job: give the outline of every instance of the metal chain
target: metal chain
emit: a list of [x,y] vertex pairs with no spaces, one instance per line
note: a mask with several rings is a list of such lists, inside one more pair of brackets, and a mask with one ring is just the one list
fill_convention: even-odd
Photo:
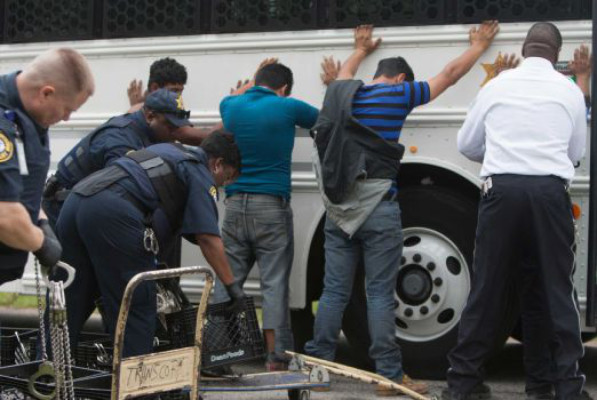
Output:
[[64,377],[62,357],[62,347],[59,341],[59,334],[56,322],[53,316],[50,321],[50,330],[51,340],[53,359],[53,363],[55,374],[55,399],[62,399],[62,392]]
[[37,295],[38,311],[40,326],[40,331],[41,353],[42,361],[47,361],[48,359],[46,341],[46,331],[44,319],[44,314],[42,306],[42,302],[40,280],[40,270],[39,261],[36,257],[34,262],[35,266],[35,279]]
[[52,310],[51,311],[51,332],[52,346],[54,358],[54,368],[56,372],[56,399],[74,399],[74,391],[72,369],[72,362],[70,349],[69,336],[66,314],[66,307],[64,299],[64,285],[62,281],[56,282],[51,281],[51,291],[50,289]]
[[[65,397],[68,399],[74,399],[74,389],[72,369],[72,362],[70,344],[70,338],[67,320],[67,316],[66,303],[64,303],[64,317],[62,320],[62,325],[61,330],[63,343],[64,355],[64,372],[65,384],[64,388],[65,392]],[[59,284],[61,293],[64,299],[64,282],[60,281]]]

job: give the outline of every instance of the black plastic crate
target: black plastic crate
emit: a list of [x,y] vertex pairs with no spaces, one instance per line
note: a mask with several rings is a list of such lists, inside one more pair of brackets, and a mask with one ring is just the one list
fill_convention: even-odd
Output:
[[457,0],[457,18],[459,22],[466,23],[477,23],[483,20],[496,19],[502,22],[514,21],[518,22],[523,21],[556,20],[578,19],[582,17],[583,6],[582,1],[578,0]]
[[446,9],[444,0],[330,0],[330,25],[340,28],[352,28],[361,24],[373,24],[376,26],[397,26],[420,25],[442,24],[446,22]]
[[61,40],[70,40],[91,39],[93,35],[94,0],[5,0],[4,15],[4,42],[8,43],[17,42],[27,42]]
[[[203,333],[202,354],[202,367],[211,367],[229,364],[264,357],[264,343],[257,319],[253,299],[247,297],[244,309],[234,315],[226,312],[226,303],[212,304],[207,307],[206,319]],[[166,316],[171,345],[175,348],[191,346],[194,342],[197,307],[192,307]]]
[[94,338],[81,341],[80,340],[73,352],[73,357],[76,365],[80,367],[108,371],[112,369],[113,345],[111,338],[105,335]]
[[[0,387],[17,389],[30,396],[34,395],[29,390],[28,386],[30,377],[37,372],[41,361],[35,361],[29,363],[0,367]],[[72,367],[73,378],[75,384],[81,379],[98,375],[104,372],[77,367]],[[48,394],[53,391],[55,384],[54,380],[43,376],[35,385],[37,390],[41,393]]]
[[316,29],[317,25],[317,1],[313,0],[212,0],[211,15],[211,31],[215,33],[230,32],[268,31]]
[[103,37],[108,38],[153,36],[176,35],[199,33],[200,29],[200,1],[194,0],[139,0],[135,1],[123,0],[103,0]]
[[[31,354],[30,343],[36,339],[38,330],[34,329],[10,328],[0,328],[0,366],[12,365],[16,363],[15,351],[23,351],[30,360],[34,354]],[[22,343],[23,349],[19,349]]]
[[[106,334],[87,334],[81,337],[77,346],[73,351],[73,357],[76,365],[80,367],[106,371],[112,371],[113,350],[114,348],[113,342],[110,336]],[[156,353],[170,349],[170,343],[166,340],[160,340],[155,347]]]

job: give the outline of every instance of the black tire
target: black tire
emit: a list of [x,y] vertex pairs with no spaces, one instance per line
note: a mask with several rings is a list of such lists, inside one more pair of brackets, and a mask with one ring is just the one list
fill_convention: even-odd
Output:
[[309,400],[310,398],[310,393],[308,390],[300,389],[289,389],[288,392],[288,396],[289,400]]
[[[402,213],[402,223],[404,228],[413,227],[422,227],[437,231],[450,239],[458,248],[468,264],[469,273],[472,263],[477,212],[477,205],[475,201],[443,187],[425,186],[415,186],[402,189],[398,199]],[[397,338],[402,350],[403,364],[406,372],[414,377],[432,379],[443,379],[448,366],[447,355],[456,342],[458,325],[439,338],[424,342],[410,342]],[[355,281],[355,289],[344,319],[343,330],[355,354],[359,355],[358,360],[366,360],[370,341],[367,329],[366,302],[363,279]],[[368,365],[373,366],[369,360]]]

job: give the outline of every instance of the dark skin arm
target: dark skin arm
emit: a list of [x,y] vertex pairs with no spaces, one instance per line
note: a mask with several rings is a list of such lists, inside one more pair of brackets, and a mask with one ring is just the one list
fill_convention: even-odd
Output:
[[234,283],[235,279],[231,271],[231,269],[226,256],[222,239],[218,236],[210,234],[195,234],[196,241],[200,248],[206,260],[214,270],[217,276],[225,286]]
[[222,122],[218,122],[218,123],[211,127],[206,127],[204,128],[189,126],[182,127],[173,132],[173,138],[178,141],[184,144],[197,146],[201,144],[202,141],[212,133],[217,130],[223,129],[223,125]]

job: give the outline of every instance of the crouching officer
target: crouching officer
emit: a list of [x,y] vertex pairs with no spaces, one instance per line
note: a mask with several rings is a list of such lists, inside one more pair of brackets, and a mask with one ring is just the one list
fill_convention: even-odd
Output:
[[[128,154],[101,171],[97,172],[76,185],[65,203],[57,223],[57,233],[64,248],[63,260],[77,269],[75,280],[66,291],[69,327],[71,335],[71,345],[76,346],[79,332],[94,308],[94,301],[99,293],[104,304],[107,325],[110,335],[114,334],[120,303],[127,283],[137,273],[156,269],[156,254],[160,247],[182,234],[186,239],[200,247],[205,258],[225,284],[232,301],[231,307],[240,307],[245,296],[240,286],[235,282],[226,257],[218,226],[217,199],[217,188],[236,179],[240,166],[240,153],[232,138],[218,130],[203,141],[201,148],[187,149],[177,144],[158,144]],[[156,320],[156,293],[154,283],[146,282],[135,291],[127,323],[124,346],[124,357],[151,352]]]
[[43,265],[51,267],[60,259],[61,246],[40,211],[42,192],[50,163],[50,157],[48,127],[60,121],[65,120],[87,100],[94,90],[93,76],[85,58],[73,49],[60,48],[47,51],[37,57],[21,71],[0,76],[0,284],[21,278],[30,252],[34,253]]
[[43,196],[42,207],[48,218],[52,227],[54,228],[62,206],[71,189],[80,181],[94,172],[99,170],[131,151],[141,149],[155,143],[168,142],[174,141],[173,132],[181,127],[191,125],[188,119],[191,112],[184,110],[181,95],[166,89],[159,89],[148,96],[142,109],[133,113],[114,117],[84,137],[59,163],[56,174],[47,181]]

